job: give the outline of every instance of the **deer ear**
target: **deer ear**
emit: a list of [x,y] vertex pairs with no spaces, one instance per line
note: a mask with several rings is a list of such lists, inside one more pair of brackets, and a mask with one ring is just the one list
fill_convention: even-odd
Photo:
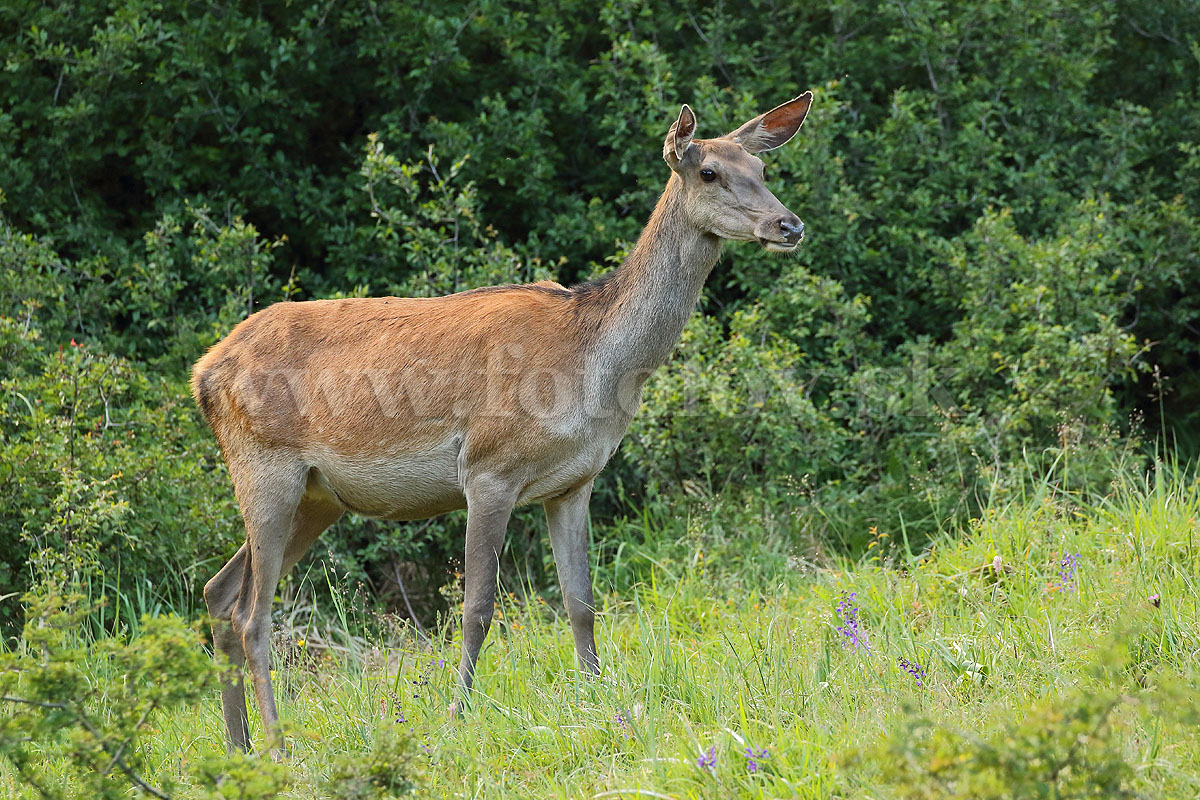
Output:
[[673,169],[680,163],[691,144],[696,128],[696,117],[688,105],[684,104],[681,109],[678,119],[672,124],[664,143],[663,157]]
[[786,144],[798,131],[808,113],[813,97],[811,90],[749,121],[725,137],[741,145],[749,153],[756,153],[774,149]]

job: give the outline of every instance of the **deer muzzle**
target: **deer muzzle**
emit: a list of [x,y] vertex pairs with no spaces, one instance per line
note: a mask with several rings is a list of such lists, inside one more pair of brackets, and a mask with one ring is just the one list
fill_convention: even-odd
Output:
[[767,250],[777,252],[785,252],[793,250],[802,241],[804,234],[804,224],[798,217],[790,212],[785,213],[759,229],[757,233],[760,244]]

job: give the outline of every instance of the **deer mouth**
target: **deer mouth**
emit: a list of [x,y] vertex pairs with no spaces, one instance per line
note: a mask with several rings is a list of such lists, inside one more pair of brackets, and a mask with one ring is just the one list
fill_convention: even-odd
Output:
[[794,242],[772,240],[768,240],[760,237],[759,241],[762,247],[768,251],[773,252],[792,252],[798,247],[801,240]]

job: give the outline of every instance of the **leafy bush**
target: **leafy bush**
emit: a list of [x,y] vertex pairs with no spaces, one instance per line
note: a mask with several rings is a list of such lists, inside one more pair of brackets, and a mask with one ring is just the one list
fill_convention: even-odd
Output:
[[1132,789],[1133,770],[1112,738],[1112,715],[1119,702],[1111,696],[1085,695],[1044,702],[1018,720],[982,735],[949,731],[912,718],[881,747],[877,757],[882,770],[878,780],[893,790],[893,797],[964,798],[1010,798],[1023,797],[1088,798],[1117,798],[1138,796]]
[[25,785],[27,797],[126,798],[131,787],[162,797],[162,790],[146,783],[138,739],[151,732],[156,713],[181,704],[191,704],[209,695],[215,686],[216,666],[202,648],[196,630],[173,616],[143,617],[139,635],[130,642],[108,637],[90,643],[79,633],[82,621],[91,612],[81,596],[51,588],[24,598],[29,605],[20,649],[0,655],[0,696],[11,712],[0,716],[0,753],[13,767]]
[[[107,353],[90,342],[70,338],[50,320],[57,341],[48,341],[36,325],[36,308],[56,301],[44,282],[38,294],[30,293],[21,301],[30,312],[24,319],[0,317],[0,356],[10,367],[0,382],[0,575],[16,597],[36,579],[89,583],[96,596],[107,592],[120,601],[113,613],[133,625],[141,614],[159,607],[187,608],[215,562],[234,549],[241,536],[236,505],[224,487],[216,445],[198,420],[184,380],[145,369],[143,364]],[[0,621],[11,626],[19,613],[11,597],[0,612]],[[28,253],[40,259],[47,251],[28,240]],[[55,257],[39,262],[69,272]],[[32,257],[16,266],[39,265]],[[15,291],[11,279],[1,290]],[[3,274],[29,276],[29,270]]]
[[412,794],[416,787],[414,779],[419,772],[414,736],[401,733],[393,726],[384,726],[376,731],[368,753],[351,752],[335,758],[324,781],[324,788],[328,796],[334,800],[390,800]]
[[[27,555],[41,547],[61,569],[122,580],[122,594],[150,574],[180,576],[177,587],[148,586],[148,597],[186,603],[240,536],[228,482],[183,390],[189,364],[248,312],[274,300],[389,292],[428,295],[489,283],[553,277],[567,283],[608,268],[636,237],[667,174],[659,158],[662,136],[682,100],[698,110],[701,136],[715,135],[810,86],[817,100],[797,143],[768,155],[773,189],[807,224],[809,239],[793,260],[773,260],[751,246],[731,246],[673,363],[647,386],[645,410],[597,494],[597,523],[613,533],[651,504],[671,509],[682,496],[764,497],[777,507],[782,531],[865,548],[869,525],[922,537],[1016,485],[1023,472],[1068,460],[1066,488],[1103,485],[1108,465],[1139,441],[1139,423],[1189,449],[1200,389],[1193,286],[1200,277],[1200,96],[1200,20],[1185,0],[1021,3],[961,2],[705,5],[603,1],[454,0],[432,9],[357,0],[332,6],[266,2],[244,7],[197,8],[135,0],[85,1],[0,7],[0,348],[9,368],[0,379],[0,579],[28,585]],[[422,561],[434,584],[460,545],[454,520],[406,530],[353,520],[330,554],[341,572],[384,593],[397,562]],[[519,516],[513,541],[536,550],[535,516]]]

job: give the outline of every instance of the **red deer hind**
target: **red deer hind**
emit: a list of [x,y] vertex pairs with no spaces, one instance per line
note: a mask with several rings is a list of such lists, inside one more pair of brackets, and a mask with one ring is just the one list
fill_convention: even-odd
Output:
[[493,617],[498,560],[512,508],[527,503],[542,503],[580,667],[591,674],[600,671],[593,633],[593,594],[588,561],[588,506],[594,478],[616,450],[638,405],[642,384],[675,346],[726,240],[757,241],[768,251],[792,252],[803,238],[803,223],[768,190],[758,153],[785,145],[799,129],[813,100],[809,91],[717,139],[695,139],[696,117],[686,104],[666,136],[663,154],[672,174],[633,250],[617,270],[601,279],[568,289],[552,282],[482,288],[435,299],[379,298],[277,303],[248,317],[194,366],[192,389],[227,462],[246,528],[246,542],[203,589],[214,624],[214,645],[231,663],[220,692],[230,745],[246,750],[250,741],[241,669],[247,664],[270,746],[281,744],[269,666],[270,612],[278,582],[324,531],[347,511],[393,520],[417,520],[466,507],[465,584],[458,709],[469,697],[477,658]]

